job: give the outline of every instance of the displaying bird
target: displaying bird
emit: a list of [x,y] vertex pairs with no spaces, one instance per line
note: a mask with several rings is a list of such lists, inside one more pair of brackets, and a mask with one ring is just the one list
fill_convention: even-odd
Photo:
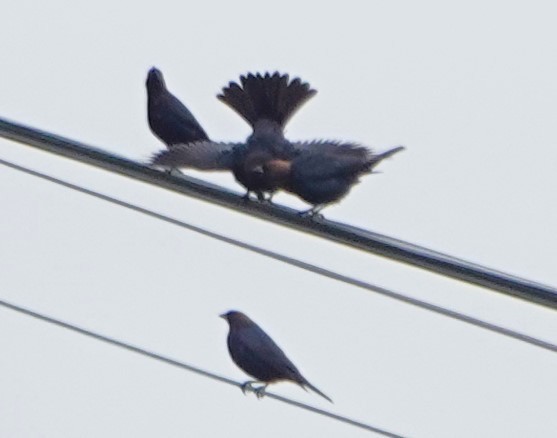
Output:
[[383,160],[406,148],[399,146],[379,154],[375,154],[368,148],[351,143],[323,142],[319,141],[299,144],[294,143],[293,147],[301,152],[291,160],[272,159],[263,165],[263,175],[285,190],[295,194],[308,203],[313,204],[312,208],[302,214],[317,218],[320,210],[332,203],[339,202],[359,180],[360,176],[370,173]]
[[153,134],[169,147],[178,144],[185,144],[198,141],[205,141],[209,140],[208,136],[201,126],[184,104],[167,90],[163,75],[161,71],[154,67],[149,70],[146,82],[147,94],[147,107],[148,123]]
[[[230,311],[221,315],[229,323],[229,332],[227,340],[228,348],[232,359],[238,367],[257,380],[245,382],[242,386],[243,393],[248,389],[254,390],[258,397],[262,397],[268,384],[283,380],[287,380],[296,383],[305,389],[309,388],[332,403],[330,398],[306,380],[296,367],[268,335],[255,323],[243,313],[236,311]],[[263,387],[253,388],[253,383],[263,382]]]
[[293,143],[284,137],[284,129],[288,121],[299,108],[317,92],[298,78],[289,81],[289,75],[276,73],[250,74],[240,77],[240,83],[230,82],[217,97],[240,115],[254,130],[245,143],[220,143],[205,139],[173,146],[170,150],[161,151],[153,157],[152,164],[168,168],[189,167],[201,170],[231,170],[237,181],[247,189],[246,200],[253,191],[262,202],[266,193],[270,200],[274,192],[280,189],[293,193],[314,206],[301,214],[316,218],[320,217],[319,211],[329,204],[340,201],[359,180],[361,176],[370,173],[379,162],[405,148],[400,146],[378,154],[356,143],[318,140]]
[[246,198],[253,192],[263,201],[266,193],[272,195],[278,188],[273,180],[264,177],[262,165],[273,159],[290,159],[297,154],[291,144],[284,136],[284,127],[297,110],[317,92],[298,78],[290,80],[288,75],[276,72],[272,74],[249,74],[240,77],[240,84],[231,81],[217,97],[236,112],[249,123],[253,131],[244,143],[222,143],[210,141],[206,138],[175,145],[169,150],[156,153],[152,160],[153,165],[172,168],[187,167],[203,170],[231,170],[237,181],[247,189]]

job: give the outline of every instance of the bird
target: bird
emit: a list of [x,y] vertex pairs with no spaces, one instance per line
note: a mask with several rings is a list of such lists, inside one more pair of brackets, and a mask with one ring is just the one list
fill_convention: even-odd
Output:
[[232,172],[235,178],[247,191],[244,197],[248,200],[253,192],[259,201],[267,200],[266,195],[270,198],[278,188],[274,182],[263,175],[263,164],[273,159],[291,159],[296,153],[291,144],[284,136],[284,128],[296,111],[317,92],[299,78],[290,79],[289,74],[271,73],[250,73],[240,76],[239,82],[230,82],[217,97],[221,101],[238,113],[252,127],[252,132],[245,142],[229,143],[212,141],[206,138],[183,142],[167,150],[160,151],[152,157],[151,164],[169,168],[188,167],[200,170],[227,170]]
[[166,146],[170,148],[175,145],[200,141],[208,141],[209,138],[204,130],[192,114],[182,102],[167,90],[163,74],[159,69],[152,67],[148,73],[146,82],[147,96],[147,113],[149,126],[154,135],[160,139]]
[[292,145],[301,152],[291,160],[272,159],[263,165],[263,173],[267,179],[271,179],[281,188],[296,195],[314,206],[308,210],[301,212],[302,216],[308,216],[315,219],[322,218],[320,211],[326,206],[341,200],[359,180],[362,175],[373,173],[373,169],[383,160],[405,149],[403,146],[398,146],[381,153],[375,153],[363,146],[353,143],[345,143],[330,141],[318,141]]
[[[331,399],[308,381],[288,358],[282,350],[260,327],[247,316],[241,312],[232,310],[219,316],[229,323],[229,332],[227,340],[228,349],[232,359],[236,365],[249,375],[256,379],[255,381],[247,381],[242,386],[242,391],[253,390],[259,398],[263,397],[267,386],[272,383],[283,380],[291,381],[298,384],[304,389],[309,388],[332,403]],[[260,382],[264,385],[254,389],[253,384]]]
[[222,143],[206,140],[178,145],[154,155],[152,164],[166,168],[191,167],[201,170],[231,170],[238,182],[248,190],[243,198],[249,199],[252,192],[256,194],[258,200],[270,202],[276,190],[286,190],[314,206],[300,214],[316,220],[322,218],[320,212],[323,208],[344,198],[363,175],[370,173],[384,159],[404,150],[404,146],[398,146],[379,154],[358,143],[329,140],[291,141],[285,138],[284,131],[286,124],[298,109],[317,92],[299,78],[291,80],[288,74],[272,73],[250,73],[240,77],[239,83],[230,82],[217,97],[241,116],[252,128],[253,132],[244,143]]

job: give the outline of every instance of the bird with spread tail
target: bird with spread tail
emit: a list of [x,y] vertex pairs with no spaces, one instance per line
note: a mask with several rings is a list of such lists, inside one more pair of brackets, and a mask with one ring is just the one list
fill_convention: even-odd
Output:
[[158,69],[154,67],[149,70],[146,82],[147,96],[147,113],[149,126],[154,135],[160,139],[168,148],[178,144],[186,144],[198,141],[206,141],[210,139],[199,123],[188,109],[181,101],[168,91],[162,72]]
[[288,75],[267,74],[250,74],[240,77],[240,84],[233,82],[223,89],[218,98],[244,118],[252,128],[252,133],[244,143],[233,143],[215,142],[204,139],[176,145],[169,150],[162,151],[154,155],[151,163],[157,166],[172,168],[188,167],[200,170],[227,170],[232,172],[238,182],[247,189],[246,198],[253,192],[261,202],[265,198],[265,194],[272,195],[279,187],[270,179],[264,177],[262,165],[273,158],[287,160],[296,155],[296,151],[292,145],[284,136],[285,125],[297,110],[317,92],[297,78],[290,80]]
[[265,199],[265,194],[269,194],[269,201],[274,192],[281,189],[292,193],[314,206],[301,214],[316,218],[320,216],[318,212],[331,203],[339,202],[359,180],[361,176],[371,172],[384,159],[404,149],[399,146],[381,153],[374,153],[368,148],[353,142],[322,140],[292,142],[285,138],[284,129],[288,121],[299,108],[317,92],[298,78],[290,80],[288,75],[276,73],[250,74],[240,77],[240,83],[230,82],[218,97],[249,123],[253,131],[245,143],[221,143],[205,140],[181,144],[155,154],[152,161],[154,165],[171,168],[188,167],[204,170],[231,170],[238,181],[247,189],[246,199],[252,191],[260,201]]
[[[230,311],[221,315],[229,324],[229,331],[227,342],[229,352],[236,365],[249,375],[257,380],[245,382],[242,386],[242,391],[253,390],[259,398],[263,397],[267,386],[271,383],[283,380],[291,381],[298,384],[304,389],[309,388],[332,403],[330,398],[310,383],[287,357],[280,347],[254,322],[243,313],[236,311]],[[252,387],[257,383],[264,383],[259,388]]]

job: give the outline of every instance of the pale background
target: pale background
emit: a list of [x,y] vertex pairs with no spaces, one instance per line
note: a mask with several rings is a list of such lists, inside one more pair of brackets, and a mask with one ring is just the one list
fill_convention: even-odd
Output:
[[[163,145],[147,130],[144,79],[153,64],[164,72],[169,88],[188,105],[213,139],[241,140],[250,133],[247,125],[214,97],[223,85],[248,71],[280,70],[304,78],[320,92],[293,119],[286,134],[293,139],[332,138],[359,141],[380,149],[404,143],[408,150],[381,165],[382,174],[365,178],[342,203],[323,211],[328,218],[354,224],[541,282],[557,286],[556,116],[557,66],[555,11],[551,2],[522,3],[472,2],[459,6],[438,2],[398,2],[342,1],[334,6],[285,0],[220,2],[7,1],[3,4],[0,31],[3,64],[0,83],[0,116],[76,139],[142,161]],[[277,340],[310,381],[334,399],[334,405],[289,383],[273,386],[272,391],[411,437],[552,437],[556,434],[557,355],[275,262],[0,166],[0,298],[239,380],[246,377],[229,359],[225,344],[227,326],[217,315],[232,308],[245,311]],[[359,437],[370,433],[273,401],[245,397],[236,389],[0,308],[0,437],[178,437],[249,436]],[[1,157],[205,227],[557,343],[557,320],[553,311],[338,246],[229,211],[2,140]],[[230,175],[197,174],[240,192]],[[307,206],[283,194],[276,201],[299,208]]]

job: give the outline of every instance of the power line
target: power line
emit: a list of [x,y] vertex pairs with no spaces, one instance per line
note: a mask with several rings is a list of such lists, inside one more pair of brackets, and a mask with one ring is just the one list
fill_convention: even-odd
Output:
[[[2,300],[0,300],[0,305],[7,308],[20,313],[81,334],[92,338],[162,362],[203,376],[214,380],[241,388],[242,383],[176,360],[115,339],[77,326],[48,316]],[[315,407],[272,393],[266,391],[265,396],[333,419],[344,423],[388,437],[395,438],[405,438],[400,435],[392,433],[382,429]]]
[[443,275],[464,281],[555,309],[557,309],[557,289],[495,270],[387,236],[328,220],[317,222],[299,216],[296,211],[286,207],[243,201],[241,197],[218,186],[190,177],[176,177],[114,154],[59,136],[2,119],[0,119],[0,136],[43,150],[91,165],[185,195],[223,206],[245,214],[249,214],[278,224],[368,252],[386,257]]
[[293,258],[228,237],[219,234],[164,215],[153,211],[82,187],[4,160],[0,159],[0,164],[22,172],[48,181],[67,188],[77,191],[163,221],[214,239],[310,272],[366,290],[374,292],[386,297],[402,302],[493,332],[557,353],[557,345],[516,331],[483,321],[479,319],[392,291],[388,289],[360,280]]

